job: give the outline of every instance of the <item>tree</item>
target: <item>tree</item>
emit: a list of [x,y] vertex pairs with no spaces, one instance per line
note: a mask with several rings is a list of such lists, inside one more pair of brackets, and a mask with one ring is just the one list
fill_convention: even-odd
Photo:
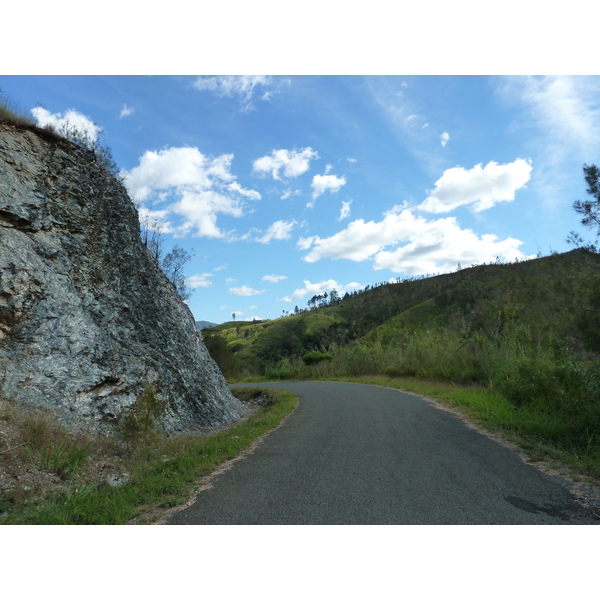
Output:
[[232,316],[232,320],[235,321],[236,315],[236,313],[234,312],[230,315]]
[[[151,216],[152,211],[145,211],[139,215],[140,227],[140,236],[144,244],[150,251],[157,262],[161,264],[163,253],[163,231],[165,227],[161,221]],[[141,207],[139,203],[135,206],[139,210]]]
[[[581,217],[581,224],[589,228],[596,228],[596,241],[600,236],[600,169],[594,165],[589,165],[584,164],[583,168],[584,176],[587,186],[586,192],[593,198],[586,200],[575,200],[573,203],[573,208]],[[583,240],[580,235],[572,231],[567,239],[567,243],[572,243],[578,247],[583,245]],[[590,250],[597,251],[597,246],[589,243],[586,247]]]
[[173,284],[183,300],[188,300],[191,295],[191,289],[186,284],[186,278],[183,271],[183,267],[194,256],[179,246],[174,246],[172,250],[165,256],[160,265],[164,273]]

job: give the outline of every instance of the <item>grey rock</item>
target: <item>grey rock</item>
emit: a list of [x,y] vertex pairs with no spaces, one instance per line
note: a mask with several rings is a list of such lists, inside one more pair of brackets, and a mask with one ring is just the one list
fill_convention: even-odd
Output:
[[208,354],[192,314],[140,239],[138,214],[123,185],[98,164],[93,153],[74,144],[42,135],[36,131],[0,122],[0,395],[23,406],[39,406],[53,410],[58,420],[74,431],[83,427],[99,430],[112,429],[148,384],[155,386],[166,407],[162,425],[166,433],[221,427],[247,416],[247,410],[230,392],[223,375]]
[[110,487],[120,487],[124,485],[129,482],[129,475],[125,474],[118,475],[120,476],[115,475],[111,475],[106,478],[106,484]]

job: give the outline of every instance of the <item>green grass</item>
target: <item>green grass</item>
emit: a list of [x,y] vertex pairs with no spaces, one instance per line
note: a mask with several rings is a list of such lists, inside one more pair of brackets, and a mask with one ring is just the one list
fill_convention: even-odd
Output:
[[120,487],[90,486],[81,481],[75,482],[70,493],[61,492],[44,499],[42,503],[34,506],[22,506],[20,510],[13,510],[3,523],[8,524],[125,524],[135,520],[139,522],[151,522],[156,511],[181,504],[189,496],[199,479],[209,474],[224,462],[238,455],[260,437],[279,424],[297,405],[297,396],[288,392],[259,389],[232,391],[242,400],[259,402],[258,412],[240,424],[208,436],[188,435],[165,439],[156,439],[139,449],[137,454],[129,481]]

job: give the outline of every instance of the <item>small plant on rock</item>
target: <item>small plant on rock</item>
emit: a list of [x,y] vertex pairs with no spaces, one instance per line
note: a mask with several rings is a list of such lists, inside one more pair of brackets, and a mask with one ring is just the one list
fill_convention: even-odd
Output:
[[121,418],[120,425],[121,431],[124,437],[127,441],[138,442],[145,442],[156,433],[157,428],[159,421],[165,410],[165,404],[158,397],[156,388],[148,384],[129,409]]

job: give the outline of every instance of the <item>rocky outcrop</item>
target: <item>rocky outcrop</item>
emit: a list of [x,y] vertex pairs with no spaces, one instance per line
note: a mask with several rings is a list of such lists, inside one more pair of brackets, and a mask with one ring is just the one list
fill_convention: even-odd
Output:
[[155,386],[166,407],[162,423],[167,433],[224,426],[246,415],[246,408],[231,394],[223,376],[207,352],[192,315],[140,240],[138,214],[123,185],[100,165],[93,152],[35,129],[0,122],[0,395],[23,406],[39,406],[51,409],[62,423],[75,430],[83,426],[98,430],[110,429],[132,405],[148,383]]

